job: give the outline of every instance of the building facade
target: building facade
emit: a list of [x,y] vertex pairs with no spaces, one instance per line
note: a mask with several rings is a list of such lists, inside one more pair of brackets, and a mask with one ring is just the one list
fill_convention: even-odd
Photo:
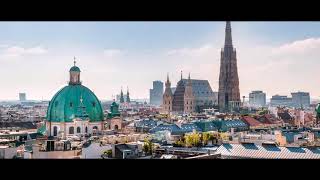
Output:
[[19,101],[26,101],[26,93],[19,93]]
[[192,81],[190,78],[190,73],[187,81],[184,81],[182,78],[182,73],[181,75],[181,79],[178,83],[174,95],[173,93],[172,108],[172,112],[177,113],[190,113],[195,112],[195,98],[194,93],[192,87]]
[[177,86],[174,92],[172,92],[171,83],[167,77],[167,79],[165,92],[163,96],[163,102],[162,107],[164,112],[168,114],[171,112],[178,113],[189,113],[202,111],[203,109],[214,106],[218,101],[218,92],[213,92],[209,83],[208,80],[204,80],[190,79],[190,74],[188,79],[183,79],[181,74],[181,80],[177,84]]
[[310,94],[307,92],[302,92],[298,91],[300,92],[295,92],[291,93],[292,97],[292,105],[297,108],[300,107],[306,108],[310,106]]
[[102,107],[100,101],[92,91],[86,87],[82,85],[82,82],[80,80],[80,69],[74,65],[70,70],[70,80],[68,85],[64,87],[55,94],[49,103],[47,112],[47,116],[45,120],[46,134],[50,136],[65,138],[70,135],[85,134],[91,134],[95,132],[103,129],[104,119],[104,115]]
[[220,71],[219,78],[219,92],[218,96],[219,110],[221,112],[227,112],[231,110],[231,106],[235,107],[240,106],[241,102],[240,98],[239,81],[238,75],[237,64],[236,50],[233,48],[231,30],[231,24],[228,20],[226,23],[225,36],[225,43],[224,47],[221,51]]
[[165,83],[165,91],[163,95],[163,100],[162,109],[165,114],[171,114],[169,113],[173,110],[172,109],[173,93],[172,92],[171,83],[169,79],[169,76],[167,76],[167,81]]
[[162,104],[163,92],[163,83],[160,81],[153,81],[153,87],[154,88],[150,89],[150,104],[154,105],[158,105],[158,106]]
[[249,93],[249,102],[250,106],[257,107],[264,107],[266,104],[266,93],[265,93],[262,91],[251,91],[253,92]]
[[274,95],[270,100],[270,106],[292,106],[292,98],[286,97],[288,96]]

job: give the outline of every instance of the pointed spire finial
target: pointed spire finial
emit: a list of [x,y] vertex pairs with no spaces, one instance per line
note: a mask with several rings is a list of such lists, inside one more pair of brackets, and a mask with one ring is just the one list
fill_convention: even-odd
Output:
[[76,57],[74,55],[74,66],[76,66]]
[[189,74],[188,78],[190,81],[190,71]]
[[182,79],[182,69],[181,71],[181,81]]
[[169,82],[169,73],[167,73],[167,82]]
[[234,46],[232,45],[232,41],[231,26],[231,22],[229,21],[226,22],[225,35],[225,46]]

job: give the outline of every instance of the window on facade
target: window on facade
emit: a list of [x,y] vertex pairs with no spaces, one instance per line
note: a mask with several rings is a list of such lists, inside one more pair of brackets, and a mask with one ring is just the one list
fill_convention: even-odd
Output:
[[74,134],[74,127],[69,127],[69,134]]
[[85,127],[85,133],[88,133],[88,127]]
[[54,126],[53,131],[53,136],[57,136],[57,126]]
[[77,127],[77,133],[80,133],[81,131],[80,127]]

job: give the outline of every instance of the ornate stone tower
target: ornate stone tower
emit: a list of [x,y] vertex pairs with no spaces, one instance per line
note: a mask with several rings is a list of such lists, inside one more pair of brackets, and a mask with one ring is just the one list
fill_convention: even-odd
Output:
[[192,83],[190,77],[190,72],[189,74],[188,81],[186,82],[184,96],[184,112],[186,113],[190,113],[195,111],[195,97],[193,93],[192,87]]
[[121,86],[120,100],[120,103],[124,103],[124,98],[122,88]]
[[126,102],[129,103],[130,103],[130,101],[129,90],[127,86],[127,91]]
[[231,109],[235,107],[239,107],[241,102],[240,98],[239,81],[237,68],[237,64],[236,51],[233,47],[232,40],[231,29],[231,25],[230,21],[226,21],[225,38],[225,43],[224,47],[221,51],[220,71],[219,80],[219,91],[218,95],[219,111],[222,112],[227,112]]
[[172,112],[172,107],[173,95],[171,89],[171,83],[169,79],[169,75],[167,75],[167,81],[165,83],[165,91],[163,95],[163,102],[162,106],[163,108],[163,112],[167,114],[170,114],[171,110]]

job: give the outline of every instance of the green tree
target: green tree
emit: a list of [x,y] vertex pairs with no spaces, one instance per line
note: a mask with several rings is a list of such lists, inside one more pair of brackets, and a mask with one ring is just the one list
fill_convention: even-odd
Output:
[[185,135],[185,145],[188,147],[192,147],[193,143],[193,139],[192,135],[188,134],[190,135]]
[[205,133],[202,133],[202,141],[203,145],[207,145],[209,140],[210,140],[210,138],[211,134],[207,132],[203,132]]
[[198,133],[193,133],[193,146],[198,146],[196,147],[201,146],[201,135]]
[[152,155],[154,149],[154,145],[149,139],[145,139],[145,141],[143,147],[143,151],[147,154],[151,154]]
[[187,147],[198,146],[200,146],[202,141],[201,140],[201,134],[200,134],[196,132],[186,135],[185,136],[185,143]]

